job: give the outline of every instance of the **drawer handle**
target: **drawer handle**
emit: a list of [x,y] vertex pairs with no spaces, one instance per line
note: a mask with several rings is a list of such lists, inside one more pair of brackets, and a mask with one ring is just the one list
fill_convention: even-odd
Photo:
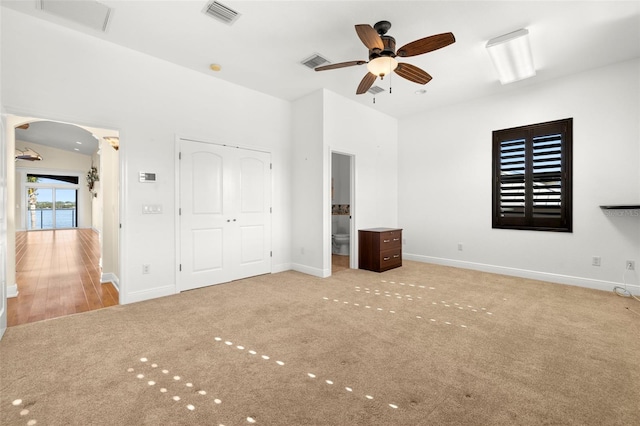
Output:
[[383,240],[383,243],[387,243],[391,241],[392,240]]
[[401,257],[399,256],[401,255],[395,255],[392,257],[397,258]]
[[398,238],[394,238],[393,241],[398,241],[401,239]]
[[390,260],[390,257],[385,257],[384,256],[383,261],[387,261]]

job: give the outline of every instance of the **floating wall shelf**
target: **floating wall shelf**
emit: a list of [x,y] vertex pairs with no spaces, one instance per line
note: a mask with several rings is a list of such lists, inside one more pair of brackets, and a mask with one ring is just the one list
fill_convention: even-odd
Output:
[[640,204],[629,204],[627,205],[601,205],[600,208],[604,210],[639,210],[640,208]]

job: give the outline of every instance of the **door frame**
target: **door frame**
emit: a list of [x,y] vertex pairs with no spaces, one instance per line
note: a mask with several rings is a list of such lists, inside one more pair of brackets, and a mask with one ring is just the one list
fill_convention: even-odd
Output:
[[8,239],[7,234],[7,221],[8,201],[7,197],[8,185],[8,167],[7,155],[13,150],[13,146],[9,147],[6,135],[6,122],[5,115],[0,116],[0,147],[4,147],[4,149],[0,148],[0,340],[2,339],[7,327],[7,271],[8,267],[7,250]]
[[[356,154],[340,150],[329,149],[329,166],[328,181],[329,189],[328,202],[327,206],[329,219],[331,219],[332,213],[332,203],[330,191],[331,186],[333,158],[333,154],[343,155],[349,157],[350,193],[349,201],[350,205],[350,230],[349,267],[356,270],[358,267],[357,257],[358,253],[356,225],[356,175],[355,171],[356,167]],[[332,233],[331,220],[329,220],[328,228],[328,232],[325,238],[327,240],[328,252],[326,255],[329,261],[329,276],[331,275],[332,255]]]
[[[95,134],[104,132],[103,136],[111,136],[116,131],[121,137],[123,133],[114,126],[104,125],[91,125],[79,124],[82,120],[71,118],[62,119],[53,117],[49,114],[32,114],[21,111],[6,110],[2,115],[3,136],[5,149],[3,163],[6,186],[5,190],[6,204],[14,206],[18,195],[15,190],[15,163],[12,156],[15,149],[15,128],[20,125],[40,121],[52,121],[79,127]],[[126,186],[125,159],[126,145],[121,145],[119,150],[117,179],[118,183],[118,243],[118,282],[115,283],[119,293],[119,304],[126,304],[126,282],[125,273],[126,245],[122,244],[123,238],[125,217],[123,213]],[[7,223],[6,235],[0,235],[5,245],[5,261],[6,267],[4,279],[5,287],[1,295],[5,307],[7,297],[16,297],[18,293],[15,270],[16,266],[15,239],[16,228],[15,223],[15,209],[7,209],[6,219]],[[9,222],[14,224],[9,230]],[[15,272],[9,274],[9,269]],[[101,256],[103,248],[101,243]]]

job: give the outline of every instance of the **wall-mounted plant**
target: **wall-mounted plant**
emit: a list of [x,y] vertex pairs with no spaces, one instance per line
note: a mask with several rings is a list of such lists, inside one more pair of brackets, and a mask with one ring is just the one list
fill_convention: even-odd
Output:
[[99,181],[99,175],[97,169],[97,167],[93,166],[92,166],[86,176],[88,189],[95,197],[98,194],[94,192],[94,186],[95,182]]

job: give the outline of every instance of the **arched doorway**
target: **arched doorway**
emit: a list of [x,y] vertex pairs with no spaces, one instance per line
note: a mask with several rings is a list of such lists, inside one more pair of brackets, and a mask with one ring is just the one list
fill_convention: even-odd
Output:
[[[9,299],[7,304],[8,326],[66,315],[118,304],[119,246],[119,161],[116,131],[48,120],[25,118],[15,125],[14,144],[16,155],[13,167],[7,167],[8,197],[16,207],[8,234],[15,236],[14,245],[8,240],[7,251],[14,250],[15,278],[14,288],[9,287]],[[17,158],[26,152],[30,153],[27,158]],[[7,256],[9,270],[12,256]]]

